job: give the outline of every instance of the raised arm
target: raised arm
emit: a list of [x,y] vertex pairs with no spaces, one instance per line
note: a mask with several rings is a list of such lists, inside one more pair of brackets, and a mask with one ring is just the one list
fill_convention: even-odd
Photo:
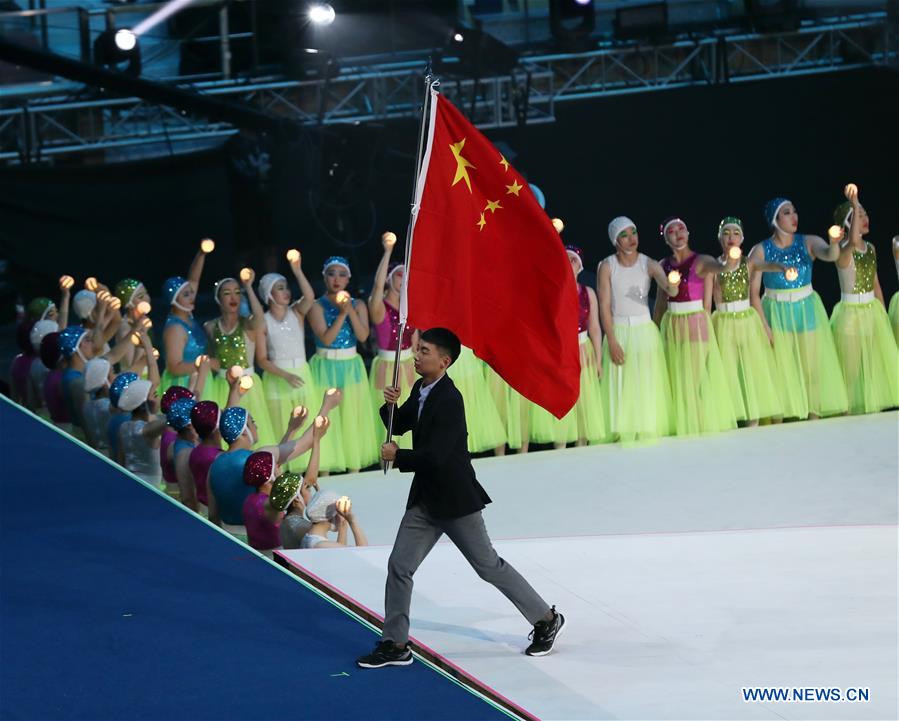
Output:
[[301,317],[305,317],[314,305],[315,297],[314,289],[302,270],[301,263],[301,256],[294,261],[290,262],[291,269],[299,285],[301,297],[292,307]]
[[203,251],[203,243],[201,242],[200,248],[192,261],[188,271],[188,281],[193,285],[195,290],[199,288],[201,278],[205,263],[207,253]]
[[264,310],[253,288],[253,283],[255,279],[255,271],[247,267],[248,275],[241,271],[241,278],[251,309],[251,314],[247,323],[247,328],[251,331],[258,331],[260,327],[264,326]]
[[376,271],[372,287],[372,291],[368,300],[368,308],[371,320],[376,325],[383,321],[386,311],[384,304],[384,296],[389,264],[393,248],[395,244],[395,238],[385,233],[382,237],[383,254]]
[[58,325],[60,329],[67,328],[71,297],[71,289],[64,284],[62,277],[59,282],[60,292],[60,301],[58,309]]

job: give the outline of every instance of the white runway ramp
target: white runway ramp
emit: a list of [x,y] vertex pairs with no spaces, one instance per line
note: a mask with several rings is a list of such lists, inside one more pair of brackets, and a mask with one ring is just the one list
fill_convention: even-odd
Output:
[[[439,542],[415,576],[411,632],[415,639],[535,717],[548,719],[899,719],[897,687],[897,419],[896,413],[737,431],[701,439],[671,439],[642,448],[599,447],[478,461],[477,472],[495,501],[485,516],[499,552],[567,617],[567,627],[552,655],[534,660],[522,655],[529,627],[505,598],[477,577],[451,543]],[[321,481],[350,495],[377,547],[282,553],[303,576],[334,589],[353,607],[381,615],[387,559],[409,481],[395,472]],[[812,693],[839,688],[843,701],[743,701],[744,689]],[[868,701],[845,701],[856,688],[868,694]]]

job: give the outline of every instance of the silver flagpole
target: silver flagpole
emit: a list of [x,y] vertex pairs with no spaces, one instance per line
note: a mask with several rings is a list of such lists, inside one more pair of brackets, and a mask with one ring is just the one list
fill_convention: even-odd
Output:
[[[424,82],[425,90],[420,121],[419,138],[416,159],[416,169],[413,177],[412,200],[410,207],[410,216],[406,234],[404,264],[404,276],[402,294],[406,293],[408,279],[413,223],[416,210],[418,184],[423,160],[424,141],[428,124],[429,110],[433,77],[430,57],[425,72]],[[407,325],[405,316],[401,314],[400,324],[395,355],[392,383],[392,387],[398,387],[402,339]],[[385,444],[391,442],[393,434],[394,419],[396,404],[390,404]],[[390,463],[382,460],[382,467],[385,475],[389,469]]]

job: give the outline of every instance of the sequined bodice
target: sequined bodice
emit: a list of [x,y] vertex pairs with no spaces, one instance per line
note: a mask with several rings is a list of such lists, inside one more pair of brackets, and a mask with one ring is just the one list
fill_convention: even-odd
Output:
[[749,280],[748,265],[745,257],[742,257],[738,268],[732,272],[726,271],[721,273],[719,277],[720,288],[721,290],[722,302],[729,303],[749,299]]
[[586,286],[577,283],[579,309],[578,316],[578,329],[579,333],[588,330],[589,320],[589,313],[590,307],[588,290]]
[[231,333],[225,333],[222,328],[220,320],[216,320],[213,326],[213,350],[215,357],[219,359],[222,369],[237,365],[244,369],[251,365],[248,358],[247,345],[245,335],[245,318],[239,318],[236,326]]
[[192,317],[190,325],[182,319],[171,314],[167,319],[165,325],[166,328],[172,325],[177,325],[184,329],[187,335],[187,340],[182,353],[182,359],[186,362],[193,363],[199,355],[205,354],[207,350],[207,337],[201,325]]
[[[315,347],[338,349],[355,348],[357,344],[357,340],[348,317],[345,316],[343,324],[334,341],[329,345],[323,344],[318,336],[315,337]],[[340,312],[338,307],[324,296],[317,299],[316,302],[322,307],[324,318],[329,329],[336,320]],[[356,299],[352,299],[353,308],[355,308],[358,302]]]
[[877,268],[876,261],[876,255],[873,247],[870,243],[866,243],[866,248],[864,252],[853,250],[852,262],[847,269],[837,268],[842,292],[856,294],[867,293],[873,291]]
[[293,309],[288,309],[284,319],[280,321],[276,320],[269,311],[265,313],[267,354],[271,361],[285,361],[297,359],[305,361],[305,339],[303,326]]
[[686,302],[704,299],[704,281],[693,269],[698,256],[694,253],[678,265],[671,256],[662,261],[662,266],[666,274],[676,269],[681,275],[678,294],[669,300],[673,302]]
[[613,317],[636,317],[648,315],[648,300],[651,281],[648,269],[648,257],[640,253],[636,262],[631,266],[624,266],[618,260],[617,255],[610,255],[607,260],[610,266],[611,304]]
[[799,276],[793,281],[787,280],[783,272],[767,272],[763,273],[764,286],[773,290],[794,289],[812,284],[812,261],[806,249],[804,235],[795,234],[791,245],[785,248],[778,247],[770,237],[763,242],[765,261],[771,263],[779,263],[788,268],[796,268]]
[[[381,322],[375,325],[376,340],[378,348],[382,350],[392,351],[396,350],[399,331],[400,321],[399,310],[385,301],[385,315]],[[403,335],[401,349],[405,350],[411,347],[412,337],[415,329],[407,324]]]

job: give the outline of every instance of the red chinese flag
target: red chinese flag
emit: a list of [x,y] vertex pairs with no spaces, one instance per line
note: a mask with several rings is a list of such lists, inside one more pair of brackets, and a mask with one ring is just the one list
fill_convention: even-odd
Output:
[[449,101],[433,93],[428,141],[419,183],[419,210],[414,226],[408,276],[408,321],[421,330],[437,326],[449,328],[518,392],[561,419],[574,405],[579,393],[578,305],[575,279],[560,236],[523,179],[494,146]]

